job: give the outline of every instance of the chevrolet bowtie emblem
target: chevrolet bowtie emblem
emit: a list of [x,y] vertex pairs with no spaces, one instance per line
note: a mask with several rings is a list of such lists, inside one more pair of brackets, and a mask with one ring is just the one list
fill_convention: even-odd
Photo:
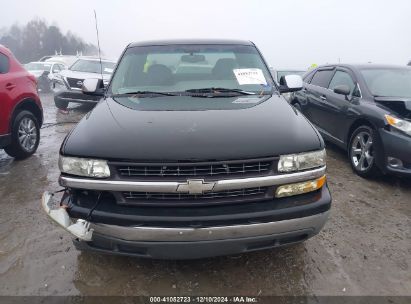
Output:
[[193,194],[201,194],[207,191],[211,191],[214,188],[215,184],[214,182],[204,182],[204,180],[200,179],[196,180],[192,179],[194,180],[188,180],[186,181],[188,182],[179,184],[177,188],[177,192]]

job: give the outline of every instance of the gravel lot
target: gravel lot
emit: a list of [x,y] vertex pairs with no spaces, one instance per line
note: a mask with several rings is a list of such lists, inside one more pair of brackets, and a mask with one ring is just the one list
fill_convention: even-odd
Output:
[[161,261],[101,255],[76,251],[68,234],[50,222],[40,208],[40,197],[44,190],[59,190],[57,161],[59,148],[64,137],[74,125],[90,108],[76,107],[67,115],[58,115],[51,95],[43,95],[42,99],[45,110],[45,124],[38,152],[28,160],[16,162],[0,150],[0,278],[0,295],[215,295],[411,295],[411,180],[392,177],[384,177],[377,180],[365,180],[353,174],[343,151],[332,146],[328,146],[328,179],[333,198],[331,217],[324,229],[319,235],[302,244],[284,248],[234,256],[190,261]]

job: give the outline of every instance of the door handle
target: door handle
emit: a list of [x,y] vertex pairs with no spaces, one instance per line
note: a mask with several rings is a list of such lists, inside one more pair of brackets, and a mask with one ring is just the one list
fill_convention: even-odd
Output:
[[321,97],[320,95],[320,99],[324,101],[326,101],[327,97],[326,99],[326,96],[322,95]]
[[11,90],[16,87],[16,85],[11,83],[7,83],[5,87],[6,87],[7,90]]

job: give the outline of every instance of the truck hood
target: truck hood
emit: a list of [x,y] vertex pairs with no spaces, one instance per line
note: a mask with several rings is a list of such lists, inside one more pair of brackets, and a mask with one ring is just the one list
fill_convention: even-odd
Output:
[[375,101],[379,104],[393,111],[398,115],[405,118],[411,119],[411,98],[393,97],[374,97]]
[[68,136],[62,146],[61,153],[66,155],[117,160],[148,161],[160,162],[169,161],[214,160],[244,159],[275,156],[285,154],[316,150],[323,148],[324,144],[319,134],[303,115],[297,111],[280,96],[253,97],[203,98],[184,96],[175,97],[137,98],[108,98],[102,101],[89,113],[85,116]]

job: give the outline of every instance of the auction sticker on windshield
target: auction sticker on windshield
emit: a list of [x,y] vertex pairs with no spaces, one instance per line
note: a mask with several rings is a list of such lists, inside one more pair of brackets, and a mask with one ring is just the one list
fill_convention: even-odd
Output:
[[266,85],[267,83],[263,73],[261,69],[253,68],[248,68],[246,69],[234,69],[233,71],[239,84],[240,85],[259,84]]

